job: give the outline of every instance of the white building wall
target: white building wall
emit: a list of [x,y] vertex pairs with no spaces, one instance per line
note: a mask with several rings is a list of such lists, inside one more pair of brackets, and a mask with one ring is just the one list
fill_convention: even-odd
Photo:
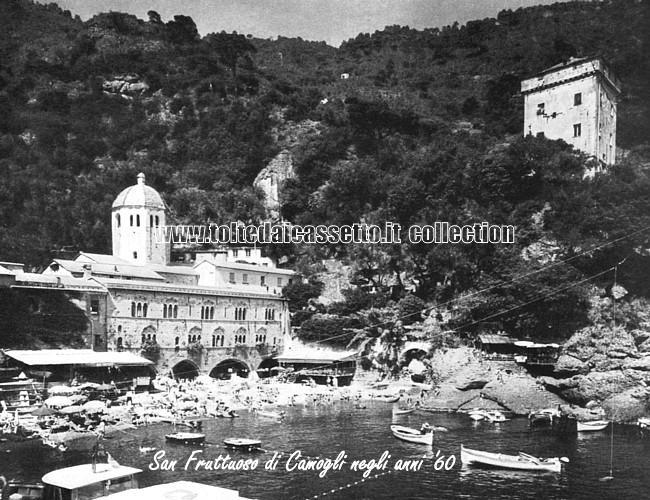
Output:
[[619,91],[615,79],[599,60],[592,60],[560,68],[556,71],[549,71],[521,82],[524,95],[524,134],[541,135],[553,140],[561,139],[605,164],[613,164],[615,160],[616,128],[616,95]]

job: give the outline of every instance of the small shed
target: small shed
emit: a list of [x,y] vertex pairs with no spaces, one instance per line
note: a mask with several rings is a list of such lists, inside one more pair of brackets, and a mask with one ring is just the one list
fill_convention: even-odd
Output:
[[489,357],[493,356],[514,358],[517,351],[516,343],[517,339],[505,335],[497,334],[480,334],[476,342],[476,346],[481,352]]

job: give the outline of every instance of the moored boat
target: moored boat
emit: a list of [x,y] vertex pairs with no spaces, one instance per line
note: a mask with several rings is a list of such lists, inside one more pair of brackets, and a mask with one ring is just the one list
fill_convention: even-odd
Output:
[[568,462],[568,459],[555,457],[547,459],[537,458],[531,455],[521,452],[517,455],[509,455],[469,449],[461,445],[461,463],[469,465],[480,465],[492,467],[519,470],[561,472],[563,462]]
[[393,434],[396,438],[406,441],[419,444],[432,445],[433,443],[433,437],[432,430],[426,423],[421,430],[419,430],[397,425],[391,425],[390,427]]
[[392,410],[392,414],[395,415],[401,415],[410,413],[416,410],[414,407],[408,408],[401,408],[396,405],[394,405]]
[[236,449],[247,451],[259,450],[261,447],[261,440],[244,438],[229,438],[224,440],[224,443],[227,448]]
[[198,433],[180,432],[169,434],[165,435],[165,439],[170,442],[186,444],[203,444],[205,440],[205,434]]
[[596,431],[604,430],[610,422],[606,420],[598,420],[594,421],[577,421],[577,429],[579,432]]

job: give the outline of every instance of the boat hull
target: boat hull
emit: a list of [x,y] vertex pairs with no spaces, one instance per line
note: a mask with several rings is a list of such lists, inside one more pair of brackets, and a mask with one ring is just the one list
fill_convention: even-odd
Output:
[[248,451],[260,450],[261,446],[261,442],[260,440],[241,438],[230,438],[223,441],[226,448]]
[[562,462],[557,458],[542,460],[528,455],[522,454],[515,456],[469,449],[461,445],[461,463],[468,465],[475,465],[486,466],[494,468],[528,471],[555,472],[561,472]]
[[409,442],[431,446],[433,443],[433,434],[430,432],[423,434],[416,430],[402,426],[392,425],[391,427],[391,431],[396,438]]
[[609,421],[597,421],[583,422],[577,421],[577,431],[581,432],[600,431],[605,429],[609,425]]
[[203,444],[205,440],[205,434],[189,433],[176,433],[174,434],[169,434],[165,436],[165,439],[170,442],[184,444]]

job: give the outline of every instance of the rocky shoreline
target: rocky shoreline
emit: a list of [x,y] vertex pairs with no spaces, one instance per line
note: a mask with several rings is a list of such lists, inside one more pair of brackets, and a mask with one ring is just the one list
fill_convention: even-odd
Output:
[[489,410],[496,409],[507,411],[515,415],[527,415],[538,410],[559,407],[565,412],[584,420],[604,417],[616,422],[629,423],[650,413],[650,355],[639,350],[633,334],[622,329],[612,330],[588,328],[575,335],[565,345],[561,356],[556,364],[553,376],[534,377],[522,366],[512,361],[491,361],[482,359],[474,349],[463,347],[435,351],[430,362],[434,376],[439,381],[425,405],[432,410],[462,411],[476,408]]

